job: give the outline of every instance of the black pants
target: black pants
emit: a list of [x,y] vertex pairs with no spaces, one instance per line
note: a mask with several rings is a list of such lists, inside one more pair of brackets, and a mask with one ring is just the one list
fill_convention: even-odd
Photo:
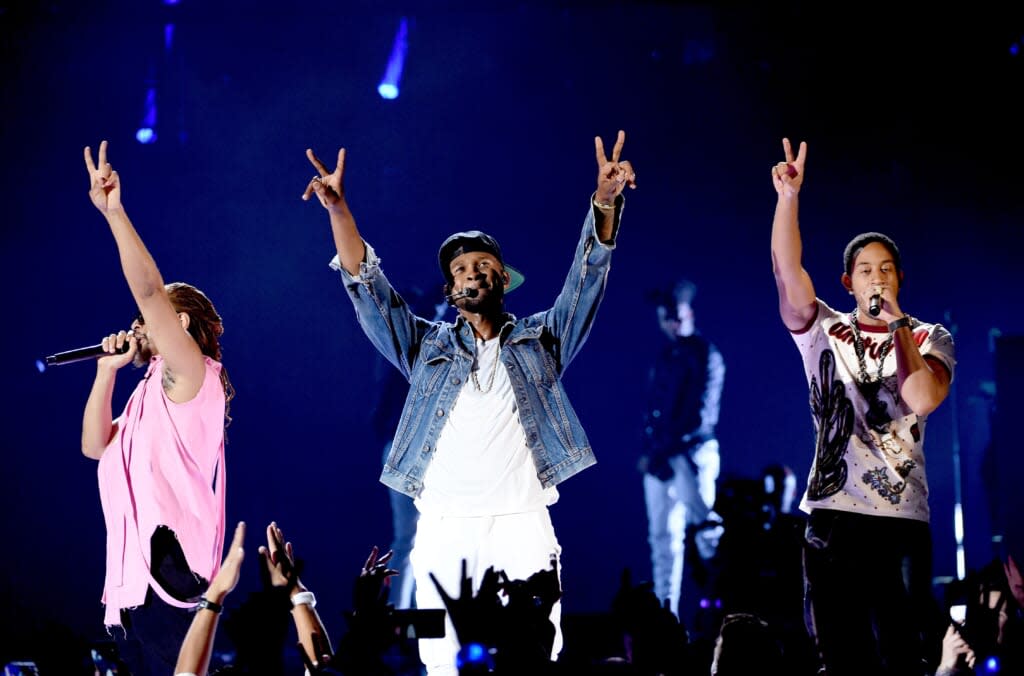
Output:
[[[168,605],[150,587],[143,606],[121,610],[121,620],[124,631],[114,629],[120,655],[128,666],[132,676],[169,676],[173,674],[182,643],[194,616],[193,611]],[[197,599],[207,588],[208,582],[191,571],[174,533],[168,527],[160,526],[151,539],[151,562],[153,577],[174,598],[185,601]]]
[[906,519],[815,509],[808,519],[804,557],[804,573],[807,629],[815,643],[824,673],[830,676],[863,675],[894,676],[917,676],[931,673],[927,665],[931,657],[928,646],[938,618],[938,607],[931,590],[932,558],[930,529],[927,523]]

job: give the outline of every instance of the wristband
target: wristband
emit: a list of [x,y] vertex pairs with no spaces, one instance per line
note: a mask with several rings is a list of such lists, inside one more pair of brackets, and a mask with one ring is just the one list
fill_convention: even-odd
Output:
[[890,333],[894,333],[897,330],[904,327],[909,328],[912,326],[910,317],[906,315],[889,323],[888,324],[888,329]]
[[303,591],[302,592],[298,592],[291,596],[292,607],[295,607],[299,605],[309,605],[311,609],[316,607],[316,600],[312,591]]
[[219,614],[223,611],[223,606],[204,597],[201,597],[197,604],[197,610],[207,609],[215,614]]
[[598,201],[595,197],[592,201],[593,205],[597,208],[601,210],[613,210],[616,208],[614,203],[608,204]]

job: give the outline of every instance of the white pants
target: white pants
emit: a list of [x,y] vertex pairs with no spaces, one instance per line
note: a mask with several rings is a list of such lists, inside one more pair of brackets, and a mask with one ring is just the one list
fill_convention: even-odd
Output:
[[[471,578],[474,595],[479,589],[481,579],[488,566],[504,572],[510,580],[525,580],[535,573],[550,569],[553,556],[561,576],[560,551],[548,510],[544,510],[491,517],[440,517],[423,514],[419,520],[411,560],[416,582],[416,604],[419,609],[444,608],[443,601],[429,575],[431,571],[448,595],[458,598],[462,573],[461,562],[465,558],[467,576]],[[418,643],[420,656],[429,676],[458,676],[455,660],[460,646],[450,620],[446,618],[446,637],[438,639],[420,639]],[[562,648],[562,634],[560,624],[561,604],[556,602],[549,617],[556,629],[551,658],[556,659]]]
[[716,484],[720,469],[719,443],[713,438],[697,447],[689,458],[682,455],[669,458],[674,475],[665,482],[650,474],[644,474],[643,483],[648,522],[648,537],[651,553],[654,592],[661,601],[669,600],[672,612],[677,614],[681,592],[684,554],[685,528],[706,521],[715,502]]

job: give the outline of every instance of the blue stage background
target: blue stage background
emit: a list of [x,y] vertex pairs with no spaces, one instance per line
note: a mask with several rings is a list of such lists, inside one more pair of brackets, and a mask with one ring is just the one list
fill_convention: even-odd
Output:
[[[775,197],[768,170],[781,156],[781,137],[810,143],[801,215],[805,261],[821,298],[840,308],[850,301],[839,283],[843,245],[860,230],[885,230],[902,246],[907,278],[900,304],[914,316],[955,325],[958,362],[955,396],[930,417],[927,442],[938,575],[955,575],[953,520],[954,423],[960,424],[968,565],[981,566],[992,557],[992,517],[981,467],[988,444],[994,337],[1024,333],[1020,297],[1022,223],[1020,93],[1024,65],[1014,51],[1024,32],[1022,10],[977,8],[904,15],[867,3],[829,9],[801,1],[747,9],[665,2],[350,2],[297,7],[267,2],[52,2],[0,2],[0,72],[3,223],[0,277],[6,321],[3,342],[11,367],[5,389],[2,503],[8,554],[0,558],[1,658],[48,635],[102,638],[103,525],[93,462],[79,454],[80,416],[95,371],[90,363],[36,371],[35,360],[125,327],[135,312],[108,228],[89,202],[81,148],[107,138],[127,209],[167,280],[186,280],[206,290],[225,319],[224,360],[237,390],[227,451],[229,523],[249,523],[249,554],[238,597],[257,586],[255,549],[269,520],[277,520],[296,547],[332,631],[341,632],[352,580],[371,546],[391,540],[387,490],[377,481],[381,456],[369,429],[375,354],[358,327],[339,280],[327,267],[334,244],[321,206],[299,200],[312,171],[303,153],[310,146],[332,165],[339,145],[348,148],[347,193],[360,227],[398,288],[440,289],[436,247],[452,231],[478,227],[493,233],[528,281],[507,300],[519,316],[548,307],[561,285],[595,181],[593,138],[627,131],[624,156],[636,166],[638,187],[628,198],[605,300],[589,341],[564,378],[600,462],[563,486],[553,516],[564,553],[565,614],[606,611],[624,567],[649,574],[640,474],[635,471],[644,374],[660,337],[647,293],[684,275],[698,282],[697,324],[722,350],[727,368],[720,427],[724,477],[754,477],[769,462],[787,462],[804,483],[812,452],[811,419],[798,355],[779,319],[768,244]],[[408,20],[408,51],[399,98],[385,101],[376,92],[401,18]],[[156,143],[136,142],[148,87],[157,92]],[[114,395],[119,411],[138,375],[126,370]]]

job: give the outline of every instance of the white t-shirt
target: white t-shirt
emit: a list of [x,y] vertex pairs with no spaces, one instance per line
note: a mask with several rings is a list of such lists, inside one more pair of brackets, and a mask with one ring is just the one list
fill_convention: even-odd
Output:
[[463,385],[437,441],[435,454],[424,475],[422,492],[415,502],[420,512],[431,515],[470,517],[520,513],[540,509],[555,503],[559,497],[555,487],[543,488],[537,475],[537,470],[529,449],[506,368],[499,359],[499,338],[486,341],[476,339],[477,362],[474,366],[475,381],[472,377]]
[[[918,417],[899,396],[895,348],[888,349],[880,365],[878,357],[890,335],[886,327],[860,325],[867,382],[863,383],[849,315],[837,312],[819,299],[817,316],[808,329],[791,334],[801,354],[810,390],[810,401],[816,433],[815,456],[800,508],[807,513],[816,507],[873,515],[892,516],[929,521],[928,490],[923,449],[926,417]],[[921,354],[938,360],[953,374],[955,362],[952,336],[942,325],[916,322],[911,329]]]

